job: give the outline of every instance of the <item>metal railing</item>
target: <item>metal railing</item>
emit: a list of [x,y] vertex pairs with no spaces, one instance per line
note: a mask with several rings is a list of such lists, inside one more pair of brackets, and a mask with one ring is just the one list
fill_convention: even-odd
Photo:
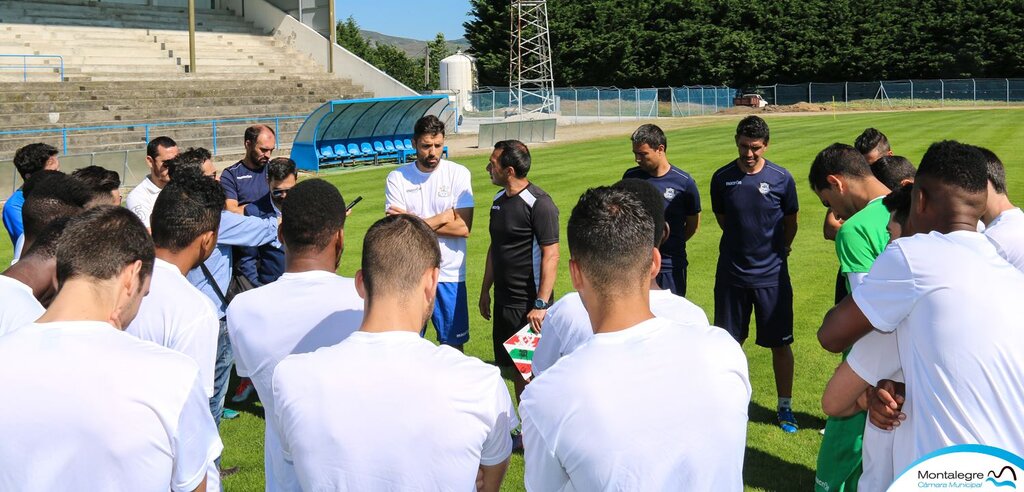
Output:
[[59,62],[59,81],[64,82],[64,61],[62,56],[58,55],[45,55],[7,54],[0,54],[0,58],[21,58],[21,65],[4,65],[0,64],[0,69],[9,70],[14,70],[21,69],[23,73],[22,82],[28,82],[28,73],[30,69],[52,70],[56,67],[47,64],[31,65],[28,62],[29,59],[51,59],[56,58]]
[[[661,88],[573,87],[555,87],[556,113],[575,122],[615,120],[619,121],[672,116],[673,117],[710,114],[733,106],[733,100],[737,91],[729,87],[698,86]],[[508,87],[483,87],[471,93],[469,99],[472,110],[464,112],[466,117],[485,118],[499,120],[514,113],[518,108],[513,108],[511,93]],[[529,96],[523,98],[524,110],[542,104],[538,97],[531,100]]]
[[0,131],[0,137],[15,137],[31,135],[45,135],[60,134],[62,154],[69,154],[69,136],[84,132],[95,132],[117,130],[123,130],[127,133],[137,133],[140,128],[143,133],[142,145],[149,141],[154,129],[176,127],[190,127],[199,128],[209,126],[212,151],[213,155],[218,155],[218,127],[229,124],[256,122],[268,122],[273,121],[275,133],[280,134],[280,126],[282,121],[304,119],[309,116],[305,115],[260,116],[213,120],[199,120],[172,122],[163,122],[94,126],[77,126],[54,128]]
[[928,107],[954,105],[1007,105],[1024,102],[1024,79],[1016,78],[988,79],[973,78],[969,79],[915,79],[884,81],[784,84],[778,84],[757,87],[757,91],[771,104],[789,105],[801,102],[816,103],[842,103],[847,109],[851,106],[880,107]]

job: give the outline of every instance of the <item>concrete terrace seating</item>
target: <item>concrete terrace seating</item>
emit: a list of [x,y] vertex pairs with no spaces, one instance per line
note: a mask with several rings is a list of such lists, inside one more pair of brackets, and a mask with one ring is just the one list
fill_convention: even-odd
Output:
[[[187,16],[185,9],[172,7],[146,7],[104,2],[87,5],[76,5],[70,0],[0,0],[0,54],[62,55],[64,59],[66,79],[76,81],[163,79],[195,72],[196,78],[216,78],[228,75],[244,75],[255,80],[323,73],[322,69],[308,56],[288,48],[285,42],[259,30],[230,11],[197,10],[196,69],[189,67]],[[30,81],[52,81],[60,77],[42,70],[30,70]],[[21,81],[21,70],[3,69],[0,73],[0,81]],[[21,59],[4,59],[0,65],[22,64]],[[31,60],[32,64],[57,64],[57,60]]]
[[[216,136],[221,154],[241,151],[243,129],[254,121],[274,125],[274,121],[259,117],[307,114],[327,100],[372,97],[363,88],[329,74],[308,56],[289,47],[286,41],[260,31],[231,12],[197,9],[197,70],[190,74],[188,46],[187,14],[184,8],[139,6],[82,0],[0,0],[0,54],[59,54],[64,60],[66,82],[59,82],[55,70],[30,70],[27,83],[22,83],[21,59],[0,58],[0,67],[17,65],[19,69],[0,69],[0,131],[138,124],[130,129],[120,129],[67,132],[68,154],[137,149],[145,142],[145,123],[182,122],[246,118],[246,121],[217,125]],[[167,134],[184,146],[214,146],[211,124],[152,127],[150,137]],[[40,140],[63,149],[63,139],[59,132],[28,135],[0,135],[0,160],[10,159],[17,147]],[[288,147],[302,120],[279,120],[279,147]],[[36,59],[27,63],[55,66],[57,59]]]

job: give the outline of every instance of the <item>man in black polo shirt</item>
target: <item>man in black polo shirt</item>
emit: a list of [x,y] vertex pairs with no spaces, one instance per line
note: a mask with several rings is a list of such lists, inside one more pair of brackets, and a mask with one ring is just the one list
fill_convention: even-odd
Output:
[[493,345],[495,361],[505,375],[514,381],[517,400],[527,383],[516,370],[513,362],[502,343],[528,323],[539,334],[548,308],[553,299],[553,291],[559,257],[559,231],[558,210],[550,196],[527,179],[531,164],[531,157],[526,145],[516,139],[497,142],[487,167],[492,183],[503,188],[495,197],[491,209],[489,230],[491,238],[479,303],[481,314],[485,319],[491,320],[491,300],[489,290],[494,286],[494,300]]

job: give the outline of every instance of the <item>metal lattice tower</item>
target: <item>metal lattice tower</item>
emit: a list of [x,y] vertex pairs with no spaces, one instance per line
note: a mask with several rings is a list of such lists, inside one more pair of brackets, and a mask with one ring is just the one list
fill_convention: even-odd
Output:
[[519,114],[538,112],[553,113],[555,109],[555,96],[546,0],[512,0],[511,19],[510,104]]

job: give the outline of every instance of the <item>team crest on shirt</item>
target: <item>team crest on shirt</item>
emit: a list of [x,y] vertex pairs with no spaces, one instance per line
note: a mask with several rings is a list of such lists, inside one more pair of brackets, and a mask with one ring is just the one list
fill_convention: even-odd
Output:
[[769,184],[765,182],[761,182],[759,186],[759,190],[762,195],[767,195],[770,191],[770,186]]
[[676,195],[676,191],[674,188],[668,187],[670,188],[666,188],[663,195],[666,200],[672,200]]
[[437,196],[440,198],[445,198],[449,196],[451,191],[450,187],[446,185],[442,185],[438,187]]

